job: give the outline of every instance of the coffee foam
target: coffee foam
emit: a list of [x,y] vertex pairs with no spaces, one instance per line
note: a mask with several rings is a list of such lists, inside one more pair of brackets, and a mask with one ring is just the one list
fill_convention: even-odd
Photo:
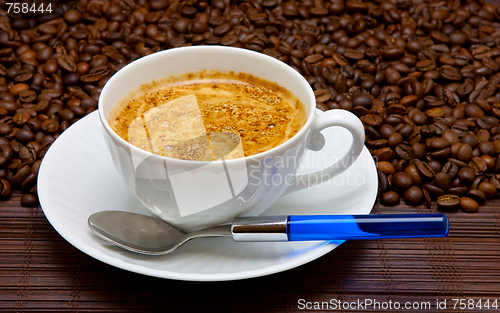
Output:
[[293,94],[273,83],[260,79],[248,74],[224,74],[217,72],[209,73],[203,72],[185,75],[153,82],[141,87],[122,99],[113,111],[109,123],[119,136],[140,148],[157,154],[179,159],[204,161],[239,158],[256,154],[273,148],[293,137],[305,123],[306,117],[303,105]]

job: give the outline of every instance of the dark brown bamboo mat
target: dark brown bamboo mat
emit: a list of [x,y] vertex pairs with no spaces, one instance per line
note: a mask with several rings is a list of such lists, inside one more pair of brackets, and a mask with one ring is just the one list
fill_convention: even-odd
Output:
[[[330,312],[401,312],[405,311],[424,312],[460,312],[481,311],[477,309],[459,309],[459,303],[453,309],[455,299],[464,299],[465,303],[490,300],[490,305],[497,299],[500,307],[500,201],[488,202],[475,214],[450,212],[450,235],[446,238],[398,240],[354,241],[345,243],[330,253],[310,263],[285,272],[263,277],[238,281],[205,283],[176,281],[145,276],[118,269],[91,258],[67,243],[49,224],[40,208],[24,208],[19,206],[19,195],[15,194],[10,201],[0,202],[0,311],[11,312],[274,312],[304,311],[305,306],[324,302],[329,304],[347,301],[352,309],[335,310],[333,306],[322,308]],[[422,213],[430,211],[422,207],[410,207],[403,205],[391,208],[375,205],[373,213]],[[420,309],[384,309],[383,305],[396,304],[420,305]],[[352,306],[358,300],[363,303],[370,300],[380,303],[380,308]],[[442,302],[447,300],[447,309],[436,309],[436,301]],[[482,311],[499,311],[491,307],[487,310],[483,307]],[[432,306],[423,309],[427,303]]]

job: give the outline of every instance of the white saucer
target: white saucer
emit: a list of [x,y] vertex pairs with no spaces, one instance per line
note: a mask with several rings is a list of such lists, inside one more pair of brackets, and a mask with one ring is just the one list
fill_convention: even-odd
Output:
[[[94,235],[87,226],[87,217],[95,212],[105,210],[117,210],[130,211],[151,215],[128,191],[115,169],[105,144],[98,115],[94,112],[73,125],[56,140],[44,158],[38,176],[38,194],[44,214],[58,233],[79,250],[103,262],[129,271],[162,278],[195,281],[221,281],[257,277],[291,269],[316,259],[336,248],[342,241],[317,242],[251,243],[237,243],[228,238],[213,238],[199,239],[189,242],[171,255],[161,256],[147,256],[126,251],[105,242]],[[329,182],[281,197],[264,215],[316,214],[369,214],[373,206],[377,190],[377,178],[375,166],[369,151],[365,147],[361,155],[350,169]],[[301,173],[312,172],[325,166],[327,162],[344,153],[346,144],[339,143],[339,138],[352,138],[343,128],[333,127],[322,132],[327,140],[325,148],[319,152],[308,152]]]

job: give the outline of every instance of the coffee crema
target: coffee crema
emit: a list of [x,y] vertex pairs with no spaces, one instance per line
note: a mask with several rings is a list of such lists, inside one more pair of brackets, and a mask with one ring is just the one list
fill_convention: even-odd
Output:
[[306,121],[306,115],[304,107],[300,100],[289,91],[275,83],[244,73],[227,73],[202,71],[173,77],[168,77],[145,84],[132,91],[121,99],[111,112],[109,123],[112,129],[122,138],[138,148],[160,155],[184,160],[201,161],[210,161],[222,159],[234,159],[254,155],[271,149],[289,140],[302,128]]

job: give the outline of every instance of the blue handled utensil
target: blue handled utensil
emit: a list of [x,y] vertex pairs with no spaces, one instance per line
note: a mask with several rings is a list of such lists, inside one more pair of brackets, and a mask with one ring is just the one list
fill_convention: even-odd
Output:
[[119,211],[101,211],[91,215],[88,220],[89,227],[100,237],[116,245],[128,250],[139,253],[153,255],[162,255],[170,253],[189,240],[202,237],[231,236],[234,241],[296,241],[377,239],[430,237],[444,237],[448,234],[449,222],[446,214],[395,214],[373,215],[301,215],[279,216],[242,217],[234,219],[231,224],[212,227],[186,234],[165,222],[157,218],[135,213]]
[[432,237],[443,237],[448,234],[449,222],[446,214],[382,214],[380,215],[311,215],[271,216],[244,218],[237,218],[233,221],[231,229],[234,241],[302,241],[325,240],[347,240],[405,238]]

